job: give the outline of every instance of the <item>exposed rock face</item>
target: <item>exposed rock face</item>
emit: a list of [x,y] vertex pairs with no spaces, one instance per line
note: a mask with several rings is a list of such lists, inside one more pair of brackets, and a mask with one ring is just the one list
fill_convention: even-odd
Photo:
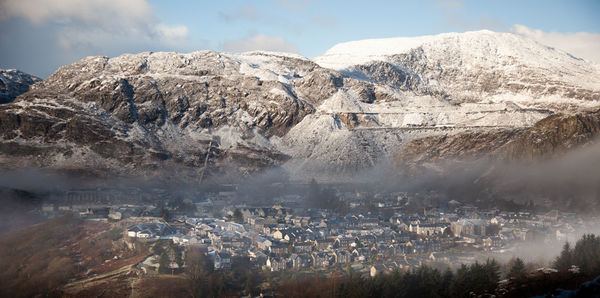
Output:
[[466,159],[475,159],[483,157],[490,157],[502,160],[524,160],[541,159],[564,153],[573,148],[596,141],[600,135],[600,111],[569,115],[556,114],[543,119],[530,128],[508,129],[498,129],[481,132],[466,132],[453,135],[432,136],[411,141],[396,154],[396,163],[407,165],[417,165],[421,163]]
[[[13,162],[10,157],[17,152],[31,163],[42,166],[82,166],[115,168],[121,171],[130,171],[160,169],[164,164],[181,165],[204,171],[204,165],[218,169],[221,162],[239,163],[243,172],[250,171],[279,164],[289,158],[262,142],[252,140],[284,134],[307,114],[314,112],[312,105],[297,96],[286,81],[318,67],[308,60],[291,56],[257,53],[227,56],[208,51],[184,55],[173,53],[144,53],[113,58],[91,57],[62,68],[11,104],[0,107],[0,132],[4,139],[0,147],[6,158],[5,164]],[[275,67],[267,69],[269,63],[274,63]],[[284,70],[276,75],[273,70]]]
[[14,69],[4,70],[0,70],[0,104],[5,103],[11,102],[15,97],[28,91],[30,86],[41,80],[36,77]]
[[[567,54],[512,35],[484,32],[445,35],[412,40],[409,46],[384,48],[397,50],[377,56],[337,46],[315,61],[291,54],[257,52],[234,54],[205,51],[186,54],[170,53],[143,53],[112,58],[90,57],[61,68],[46,80],[36,83],[12,102],[0,106],[0,166],[6,168],[33,166],[67,169],[85,168],[131,174],[144,174],[167,169],[184,170],[201,177],[231,172],[246,174],[269,167],[282,166],[302,179],[315,177],[311,170],[331,170],[335,173],[352,173],[386,161],[405,145],[408,158],[412,160],[434,159],[452,155],[456,146],[467,153],[494,152],[499,145],[512,155],[528,155],[539,143],[527,143],[525,134],[536,122],[566,108],[572,111],[598,106],[600,101],[600,70]],[[530,137],[544,140],[548,135],[531,131]],[[524,146],[512,148],[507,144],[519,141]],[[570,133],[567,126],[556,134]],[[539,151],[549,151],[540,143]],[[552,142],[560,142],[558,134]]]
[[[240,124],[240,118],[247,117],[246,129],[257,128],[266,135],[282,135],[305,115],[312,112],[312,107],[303,100],[299,99],[278,76],[291,76],[290,73],[279,74],[273,78],[264,79],[261,75],[270,70],[251,65],[235,56],[228,57],[214,52],[206,51],[183,55],[172,53],[144,53],[136,55],[126,55],[111,59],[104,57],[92,57],[61,69],[35,89],[45,94],[50,90],[66,90],[70,96],[84,102],[93,103],[123,122],[131,124],[136,122],[145,126],[150,125],[161,127],[167,119],[181,128],[193,125],[206,128]],[[283,69],[288,64],[299,72],[305,72],[315,67],[311,61],[283,56],[266,56],[277,61]],[[248,56],[250,61],[255,58],[260,60],[264,54],[256,53]],[[258,76],[251,75],[254,70],[258,72]]]

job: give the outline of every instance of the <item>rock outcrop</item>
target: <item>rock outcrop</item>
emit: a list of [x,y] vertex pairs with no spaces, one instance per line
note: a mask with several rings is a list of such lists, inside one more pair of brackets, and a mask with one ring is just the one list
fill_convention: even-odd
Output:
[[17,96],[24,93],[28,91],[31,85],[35,84],[37,82],[41,80],[36,77],[20,71],[15,69],[3,70],[0,69],[0,104],[12,102]]

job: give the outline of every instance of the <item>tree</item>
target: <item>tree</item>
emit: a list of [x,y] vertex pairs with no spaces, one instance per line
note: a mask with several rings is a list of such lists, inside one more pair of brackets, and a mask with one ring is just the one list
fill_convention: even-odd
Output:
[[168,222],[171,218],[169,210],[165,207],[163,207],[162,209],[161,207],[160,214],[161,218],[165,221]]
[[526,274],[525,265],[522,259],[521,259],[517,257],[514,261],[507,275],[507,277],[512,278],[518,278],[516,279],[523,278]]
[[600,273],[600,237],[598,237],[593,234],[587,234],[577,241],[574,249],[571,248],[568,242],[565,243],[560,255],[556,259],[553,264],[557,269],[562,270],[568,269],[573,265],[580,267],[583,272],[594,275]]
[[225,282],[223,278],[223,275],[217,272],[213,271],[214,265],[211,259],[197,247],[191,246],[187,251],[185,260],[186,268],[186,273],[189,277],[191,281],[191,292],[194,297],[216,297],[223,293],[225,288]]
[[598,237],[593,234],[586,234],[579,240],[578,240],[572,253],[572,258],[571,260],[573,264],[581,268],[582,271],[591,274],[595,275],[600,273],[600,237]]
[[244,217],[241,211],[237,208],[236,208],[233,214],[233,218],[234,222],[238,223],[239,224],[243,224],[244,220]]
[[487,277],[488,287],[492,289],[496,287],[498,280],[499,282],[500,276],[499,272],[500,270],[500,266],[496,260],[494,259],[488,259],[486,262],[485,266],[485,270]]
[[190,277],[194,281],[199,281],[208,274],[212,273],[214,266],[212,262],[209,257],[204,254],[199,248],[192,246],[188,250],[186,254],[185,265],[186,263],[186,272]]
[[553,266],[559,270],[565,270],[569,268],[573,263],[573,252],[568,242],[565,242],[565,243],[561,252],[554,262]]
[[179,268],[183,268],[182,249],[177,245],[175,245],[172,247],[175,255],[175,262],[178,266]]
[[454,274],[450,268],[447,268],[445,272],[443,274],[441,278],[442,280],[441,289],[445,294],[449,290],[452,283],[454,279]]
[[159,267],[158,272],[162,274],[166,274],[171,273],[170,266],[170,260],[166,252],[163,252],[160,256],[159,263]]
[[463,264],[461,266],[456,272],[454,281],[450,288],[453,297],[468,297],[470,292],[479,293],[485,291],[493,291],[495,288],[499,279],[499,264],[494,260],[488,260],[483,264],[476,262],[468,266]]
[[249,276],[246,280],[246,281],[244,284],[244,294],[249,295],[251,296],[253,292],[255,286],[251,278]]

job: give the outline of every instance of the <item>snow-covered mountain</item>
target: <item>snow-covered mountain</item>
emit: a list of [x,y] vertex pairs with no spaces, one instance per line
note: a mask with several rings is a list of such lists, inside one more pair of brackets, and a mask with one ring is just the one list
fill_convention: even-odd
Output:
[[384,162],[410,141],[428,136],[451,135],[464,132],[486,132],[492,129],[517,129],[529,127],[555,112],[573,112],[600,107],[600,70],[598,66],[562,52],[512,34],[480,31],[459,34],[453,33],[434,36],[358,41],[337,45],[313,61],[297,55],[262,52],[236,54],[205,51],[186,54],[170,53],[152,53],[128,54],[113,58],[91,57],[61,68],[47,79],[34,85],[12,103],[0,106],[0,162],[5,167],[16,167],[24,163],[53,168],[88,168],[130,173],[160,171],[166,168],[187,169],[196,174],[233,172],[246,174],[259,169],[282,165],[295,178],[328,177],[342,173],[347,174]]
[[27,92],[30,86],[41,80],[36,77],[20,71],[13,69],[4,70],[0,69],[0,103],[6,103],[12,101],[16,97],[21,94]]
[[309,116],[290,131],[283,140],[288,149],[282,150],[295,157],[290,163],[315,167],[322,165],[339,167],[346,169],[364,168],[382,161],[382,156],[389,156],[412,140],[428,136],[449,135],[466,131],[484,131],[497,128],[527,128],[552,113],[600,108],[600,71],[598,66],[563,52],[513,34],[478,31],[463,33],[451,33],[432,36],[355,41],[337,45],[313,60],[321,66],[339,71],[344,77],[371,84],[371,98],[350,90],[341,90],[317,108],[317,113]]
[[355,41],[336,45],[314,61],[323,67],[335,69],[349,75],[377,81],[390,83],[388,76],[378,77],[379,68],[389,65],[387,69],[394,69],[420,79],[422,83],[433,89],[438,88],[456,102],[488,100],[494,102],[510,101],[528,106],[537,106],[545,108],[552,106],[596,106],[600,98],[600,70],[599,66],[559,50],[542,45],[532,40],[510,33],[498,33],[484,30],[464,33],[452,33],[412,38],[396,38]]

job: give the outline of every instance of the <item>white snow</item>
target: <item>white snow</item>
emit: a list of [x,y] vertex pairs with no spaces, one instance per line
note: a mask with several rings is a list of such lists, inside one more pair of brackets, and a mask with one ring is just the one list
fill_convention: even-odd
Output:
[[[567,82],[576,86],[600,90],[600,69],[598,65],[574,57],[563,51],[548,47],[521,36],[509,33],[499,33],[486,30],[461,33],[447,33],[438,35],[407,38],[372,39],[348,42],[335,45],[321,56],[314,58],[315,62],[323,67],[339,70],[349,69],[353,66],[367,63],[373,61],[384,61],[392,63],[399,63],[392,55],[406,54],[413,50],[422,50],[428,63],[440,63],[443,68],[456,68],[466,71],[482,70],[522,74],[515,78],[520,82],[526,82],[525,73],[519,73],[529,68],[550,79],[560,82]],[[450,89],[454,86],[443,86]]]
[[245,75],[254,76],[262,80],[267,80],[278,81],[284,83],[289,84],[291,79],[295,77],[300,77],[307,74],[301,72],[299,73],[287,66],[288,64],[283,62],[286,59],[292,58],[309,62],[309,60],[299,55],[287,53],[256,51],[253,52],[239,53],[223,53],[222,55],[234,61],[239,64],[239,72]]
[[[113,58],[95,57],[84,59],[91,70],[96,63],[103,66],[100,76],[82,74],[78,88],[87,88],[100,82],[99,88],[112,88],[117,79],[124,78],[134,80],[148,75],[161,83],[177,80],[178,88],[169,90],[174,93],[187,91],[188,86],[210,80],[216,76],[240,79],[239,89],[257,88],[257,79],[263,81],[259,100],[246,100],[244,108],[224,107],[222,112],[228,115],[227,124],[211,129],[200,128],[192,120],[184,129],[168,121],[151,133],[138,124],[124,128],[95,104],[67,98],[56,104],[40,101],[16,103],[15,109],[55,108],[60,107],[76,110],[75,105],[85,105],[86,112],[96,117],[102,117],[121,131],[128,131],[122,138],[132,141],[138,140],[163,146],[172,152],[185,152],[218,136],[222,149],[235,148],[238,143],[278,150],[293,157],[285,166],[290,169],[333,168],[355,170],[374,165],[391,156],[410,140],[433,135],[458,133],[467,130],[482,130],[501,127],[528,127],[547,116],[546,110],[561,111],[565,109],[598,108],[600,101],[576,99],[566,94],[573,90],[596,96],[600,90],[600,71],[597,65],[575,58],[563,52],[513,34],[477,31],[408,38],[371,39],[338,44],[314,60],[318,65],[340,71],[347,76],[352,70],[356,76],[343,78],[344,85],[328,98],[319,98],[315,113],[305,117],[283,136],[267,138],[254,128],[259,118],[249,115],[282,108],[281,103],[297,95],[294,84],[317,66],[300,55],[267,52],[225,53],[205,51],[182,54],[168,52],[129,54]],[[373,61],[386,61],[417,76],[424,88],[446,92],[443,96],[418,90],[410,91],[371,80],[355,66]],[[364,103],[357,91],[367,84],[381,98],[372,103]],[[440,74],[441,69],[455,75],[452,79]],[[347,122],[352,115],[360,123]],[[318,77],[312,86],[321,88]],[[543,91],[562,90],[554,94]],[[516,84],[522,88],[508,88]]]
[[[360,102],[352,92],[340,90],[319,107],[319,111],[330,117],[336,113],[346,112],[367,113],[372,121],[354,128],[343,127],[339,132],[331,133],[321,123],[308,118],[314,125],[299,123],[285,138],[281,150],[295,157],[287,166],[291,170],[299,168],[310,176],[321,171],[315,164],[327,164],[333,167],[341,165],[346,166],[359,163],[366,167],[374,160],[389,157],[410,140],[433,135],[458,133],[467,130],[483,130],[504,127],[528,127],[549,115],[545,110],[557,112],[596,108],[600,107],[600,101],[587,99],[577,99],[567,93],[574,91],[584,94],[600,95],[600,71],[597,65],[577,59],[566,53],[509,33],[496,33],[489,31],[478,31],[461,34],[453,33],[413,38],[395,38],[357,41],[339,44],[333,47],[323,55],[314,59],[320,66],[335,69],[347,74],[354,74],[355,79],[367,81],[363,73],[356,72],[356,66],[374,61],[384,61],[417,74],[425,85],[435,90],[442,90],[456,102],[463,102],[457,105],[429,96],[420,96],[397,90],[387,91],[396,101],[367,104]],[[478,79],[495,78],[497,73],[502,86],[485,90],[477,89]],[[441,69],[455,73],[458,77],[436,76]],[[512,84],[523,87],[517,91],[504,87]],[[553,89],[560,90],[549,96],[543,92]],[[406,65],[403,55],[412,62]],[[356,144],[369,144],[365,148]]]
[[412,49],[416,48],[427,42],[434,40],[440,36],[422,36],[418,37],[404,37],[380,39],[371,39],[346,42],[335,45],[327,51],[321,56],[315,58],[312,60],[322,67],[339,70],[344,69],[354,65],[364,64],[371,61],[387,61],[390,55],[405,53]]

